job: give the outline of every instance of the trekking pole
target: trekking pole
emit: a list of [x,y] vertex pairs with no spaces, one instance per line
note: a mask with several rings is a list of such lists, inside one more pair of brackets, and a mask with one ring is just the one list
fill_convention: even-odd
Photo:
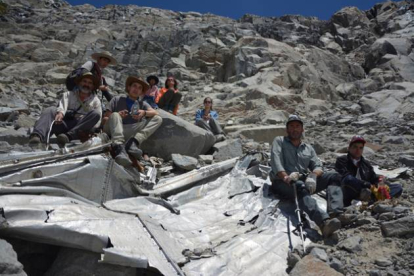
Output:
[[301,211],[299,207],[297,192],[297,185],[298,185],[296,181],[292,181],[291,183],[293,186],[295,201],[295,208],[296,206],[295,212],[297,215],[298,220],[297,229],[299,229],[299,231],[302,243],[303,251],[304,252],[305,252],[305,248],[303,230],[303,224],[301,218]]
[[46,150],[48,150],[50,145],[49,143],[51,131],[52,131],[53,125],[55,122],[55,120],[53,120],[50,126],[47,137],[45,138],[47,138],[46,141]]

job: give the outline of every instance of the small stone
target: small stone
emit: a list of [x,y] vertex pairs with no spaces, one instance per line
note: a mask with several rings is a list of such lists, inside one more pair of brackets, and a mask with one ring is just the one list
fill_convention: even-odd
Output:
[[288,267],[293,268],[301,259],[299,255],[290,251],[289,251],[287,260],[288,266]]
[[213,157],[214,159],[213,155],[199,155],[199,159],[206,164],[212,164],[213,162]]
[[387,222],[383,222],[381,226],[382,234],[386,237],[395,237],[393,236],[401,237],[414,234],[414,216],[407,216],[409,217],[404,217],[399,219]]
[[328,263],[330,266],[332,268],[341,273],[345,272],[343,270],[343,265],[341,261],[336,258],[332,258]]
[[389,205],[383,204],[376,204],[373,209],[374,212],[379,214],[389,212],[393,212],[393,207]]
[[326,252],[324,252],[326,251],[320,248],[313,248],[311,252],[309,253],[312,255],[321,260],[325,262],[328,260],[328,256]]
[[369,276],[382,276],[380,271],[378,270],[370,270],[369,272]]
[[407,142],[406,138],[405,138],[401,136],[384,136],[382,139],[382,143],[385,144],[403,144]]
[[392,262],[390,260],[383,258],[378,258],[375,260],[375,264],[381,267],[387,267],[392,265]]
[[359,218],[356,220],[356,224],[360,226],[362,225],[366,225],[375,223],[378,221],[375,218],[371,217],[364,217],[366,216]]
[[393,212],[396,214],[400,214],[407,213],[411,212],[411,208],[402,206],[397,206],[393,208]]
[[338,247],[343,249],[351,253],[352,253],[363,250],[360,243],[362,242],[362,238],[359,236],[354,236],[349,238],[348,238],[338,244]]
[[370,118],[366,118],[368,119],[364,119],[360,121],[353,123],[355,126],[362,127],[373,126],[377,124],[377,121]]
[[196,158],[179,154],[173,154],[171,155],[174,165],[178,168],[186,171],[190,171],[197,168],[198,161]]
[[384,213],[380,214],[379,219],[380,220],[384,221],[388,221],[393,219],[395,218],[395,214],[392,212],[386,212],[388,213]]
[[410,167],[414,167],[414,157],[412,156],[404,155],[399,157],[398,162],[399,162],[405,165]]

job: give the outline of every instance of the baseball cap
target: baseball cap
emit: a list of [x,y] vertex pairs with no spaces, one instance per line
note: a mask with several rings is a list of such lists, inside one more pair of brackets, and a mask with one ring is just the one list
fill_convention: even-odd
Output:
[[364,144],[366,143],[365,139],[361,136],[360,135],[356,135],[352,137],[349,144],[350,145],[354,144],[352,143],[360,142]]
[[302,120],[298,115],[294,115],[292,114],[291,116],[290,114],[286,123],[286,127],[290,122],[294,121],[297,121],[301,123],[303,126],[303,122]]

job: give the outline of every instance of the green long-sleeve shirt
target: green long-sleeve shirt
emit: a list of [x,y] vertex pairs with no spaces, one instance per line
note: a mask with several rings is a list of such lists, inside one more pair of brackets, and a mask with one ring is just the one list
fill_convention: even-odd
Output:
[[288,137],[276,137],[272,143],[271,156],[271,166],[272,170],[269,177],[273,180],[278,179],[277,173],[285,171],[288,175],[293,172],[298,172],[302,174],[311,171],[318,170],[322,170],[322,164],[320,160],[319,160],[313,147],[303,142],[297,147],[293,145]]

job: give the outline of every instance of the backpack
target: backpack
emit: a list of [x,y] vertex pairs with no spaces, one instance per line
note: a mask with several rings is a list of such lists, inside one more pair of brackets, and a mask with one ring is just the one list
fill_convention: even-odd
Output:
[[76,85],[76,79],[86,73],[88,70],[84,68],[81,67],[74,70],[66,77],[66,82],[65,82],[67,90],[69,91],[73,91]]

